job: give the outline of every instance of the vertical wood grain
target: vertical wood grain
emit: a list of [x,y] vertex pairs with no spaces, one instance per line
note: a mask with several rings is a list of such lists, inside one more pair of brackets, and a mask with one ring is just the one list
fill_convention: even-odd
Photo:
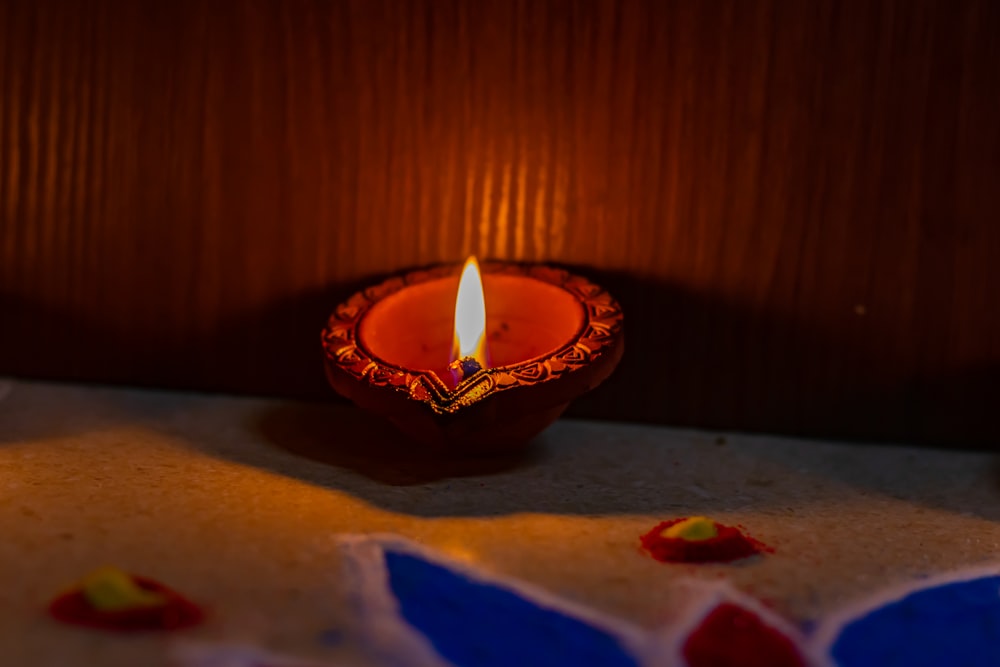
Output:
[[259,0],[238,3],[17,0],[0,4],[0,371],[4,373],[324,397],[316,333],[338,297],[376,276],[416,265],[458,261],[467,255],[571,265],[612,285],[627,308],[630,351],[609,387],[577,405],[578,414],[698,425],[939,442],[995,443],[990,414],[1000,367],[997,265],[1000,261],[1000,5],[990,0],[528,1],[485,3],[456,0]]

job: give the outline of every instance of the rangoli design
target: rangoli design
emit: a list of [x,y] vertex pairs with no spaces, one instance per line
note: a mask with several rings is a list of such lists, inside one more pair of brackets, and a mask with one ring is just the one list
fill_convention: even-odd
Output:
[[[754,664],[794,667],[806,664],[802,637],[796,629],[759,604],[724,584],[685,581],[687,603],[677,622],[651,631],[566,601],[527,584],[455,562],[396,536],[347,536],[340,539],[348,581],[352,584],[362,635],[367,646],[383,663],[419,667],[483,667],[517,665],[559,666],[606,665],[613,667],[686,665],[700,667]],[[750,652],[764,662],[754,663],[742,661]],[[722,643],[735,649],[716,651]]]
[[[917,667],[947,665],[1000,666],[1000,567],[955,573],[884,591],[821,622],[809,636],[761,602],[723,582],[681,577],[674,585],[662,625],[648,629],[562,599],[536,587],[445,556],[402,537],[391,535],[350,535],[337,537],[356,624],[348,633],[368,664],[404,667],[608,666],[613,667]],[[188,642],[174,645],[178,667],[330,667],[330,663],[285,656],[247,645]],[[675,530],[689,537],[713,538],[701,525]]]

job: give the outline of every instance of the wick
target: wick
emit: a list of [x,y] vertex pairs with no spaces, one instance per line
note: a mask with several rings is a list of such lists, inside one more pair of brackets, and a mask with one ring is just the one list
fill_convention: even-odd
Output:
[[460,382],[466,378],[478,372],[483,368],[480,362],[470,355],[459,359],[449,364],[449,368],[456,383]]

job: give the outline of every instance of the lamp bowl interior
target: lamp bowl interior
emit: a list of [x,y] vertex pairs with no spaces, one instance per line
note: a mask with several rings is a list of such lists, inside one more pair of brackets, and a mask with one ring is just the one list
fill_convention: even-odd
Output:
[[[584,309],[578,298],[560,287],[528,277],[498,274],[484,274],[483,287],[487,313],[486,330],[488,367],[512,366],[554,352],[579,336],[584,320]],[[447,368],[451,360],[454,331],[455,296],[458,288],[458,276],[451,276],[409,286],[374,303],[359,324],[358,337],[360,344],[375,358],[400,368],[434,372],[445,384],[452,384],[452,378]]]

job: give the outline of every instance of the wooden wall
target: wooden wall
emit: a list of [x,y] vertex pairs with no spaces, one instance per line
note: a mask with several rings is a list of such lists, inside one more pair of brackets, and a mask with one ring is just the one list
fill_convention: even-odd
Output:
[[995,0],[223,0],[6,0],[0,14],[0,373],[325,398],[317,333],[336,301],[351,289],[400,268],[478,256],[568,264],[613,288],[627,310],[628,350],[620,371],[607,386],[575,406],[576,415],[829,436],[988,445],[999,442],[990,412],[1000,393],[1000,3]]

